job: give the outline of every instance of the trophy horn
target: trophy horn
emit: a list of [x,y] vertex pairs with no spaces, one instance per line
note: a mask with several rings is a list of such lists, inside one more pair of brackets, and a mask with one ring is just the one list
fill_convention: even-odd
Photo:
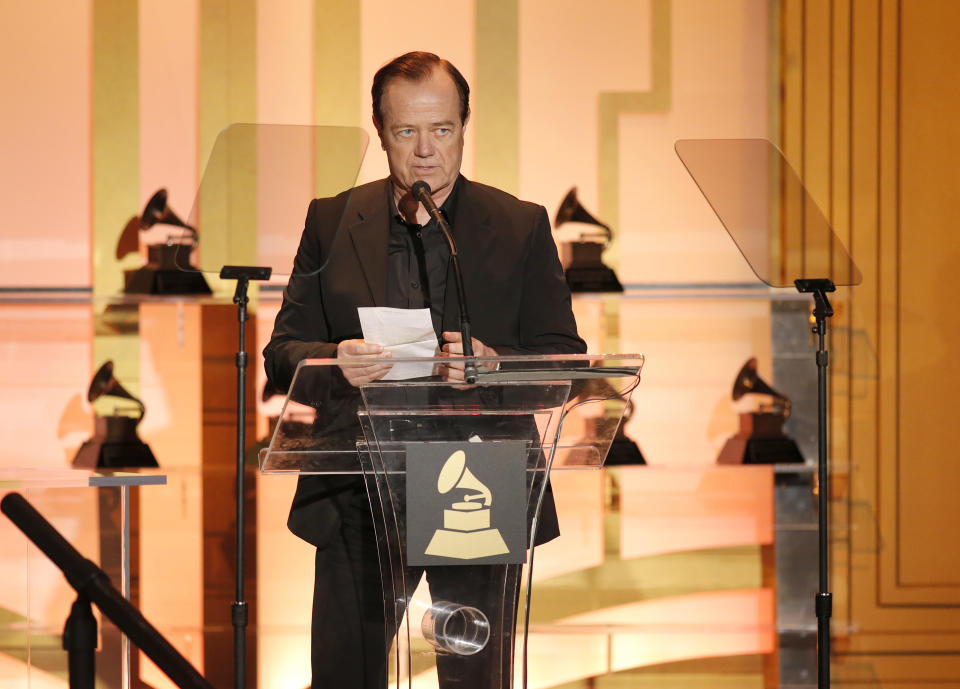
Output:
[[787,417],[790,411],[790,403],[789,398],[774,389],[759,376],[757,359],[753,356],[742,366],[735,379],[732,392],[732,400],[737,401],[747,394],[763,394],[770,395],[775,398],[776,402],[782,406]]
[[115,256],[118,261],[127,255],[138,251],[139,247],[140,218],[134,215],[127,223],[119,236],[115,251]]
[[472,494],[468,494],[463,500],[467,501],[478,499],[482,500],[483,504],[489,506],[492,501],[492,495],[490,489],[477,478],[466,466],[466,457],[464,451],[458,450],[449,457],[444,464],[438,477],[437,487],[439,494],[446,494],[454,488],[477,492]]
[[605,230],[605,244],[608,245],[612,239],[612,232],[610,227],[598,220],[582,206],[577,197],[577,187],[574,185],[566,195],[558,208],[555,219],[554,226],[557,227],[567,222],[577,222],[599,226]]
[[140,219],[140,229],[147,229],[157,224],[164,224],[182,227],[190,230],[193,237],[197,238],[197,229],[181,220],[167,204],[167,192],[166,188],[161,188],[152,196],[145,206]]
[[91,403],[103,396],[117,397],[131,400],[139,406],[141,420],[145,413],[145,407],[140,399],[136,397],[124,388],[114,376],[112,360],[108,360],[99,368],[91,382],[88,391],[87,400]]

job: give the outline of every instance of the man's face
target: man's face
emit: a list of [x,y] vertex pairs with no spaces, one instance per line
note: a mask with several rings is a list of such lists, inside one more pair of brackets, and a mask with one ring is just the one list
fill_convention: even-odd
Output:
[[376,123],[382,146],[387,155],[391,177],[398,189],[406,193],[419,179],[428,182],[436,203],[442,203],[451,190],[460,168],[464,144],[464,126],[460,120],[460,100],[454,81],[445,70],[435,69],[430,76],[418,82],[396,77],[385,86],[381,104],[384,122]]

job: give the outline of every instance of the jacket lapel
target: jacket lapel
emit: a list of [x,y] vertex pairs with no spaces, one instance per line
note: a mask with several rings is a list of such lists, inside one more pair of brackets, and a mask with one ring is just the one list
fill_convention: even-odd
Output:
[[[347,205],[344,228],[350,236],[351,244],[375,306],[387,305],[387,249],[389,241],[389,206],[387,199],[390,180],[386,180],[356,188]],[[463,177],[456,201],[455,220],[453,235],[458,251],[465,285],[468,309],[473,308],[470,299],[473,286],[482,283],[482,277],[475,274],[482,262],[478,259],[486,255],[494,238],[490,229],[491,219],[490,211],[482,202],[470,181]],[[459,330],[459,305],[451,262],[448,271],[445,289],[443,330]]]
[[[461,178],[461,187],[458,191],[454,216],[455,220],[452,232],[457,248],[464,282],[465,297],[469,314],[476,310],[475,303],[479,296],[473,286],[481,284],[476,273],[482,263],[479,259],[488,251],[487,245],[493,238],[490,229],[491,216],[489,210],[478,197],[474,186],[465,178]],[[460,311],[452,260],[448,267],[445,291],[443,318],[443,330],[459,331]]]
[[379,183],[366,185],[355,190],[348,203],[345,218],[347,222],[345,228],[349,233],[355,254],[375,306],[384,306],[387,302],[387,250],[389,238],[389,224],[387,196],[388,190],[388,180],[383,180]]

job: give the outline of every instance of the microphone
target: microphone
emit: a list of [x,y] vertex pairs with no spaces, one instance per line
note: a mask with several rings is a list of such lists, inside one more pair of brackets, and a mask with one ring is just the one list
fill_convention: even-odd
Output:
[[0,510],[62,571],[68,582],[82,598],[97,605],[99,609],[179,687],[186,689],[213,689],[211,684],[147,621],[139,611],[116,590],[105,573],[93,562],[85,558],[24,498],[17,493],[8,493],[0,502]]
[[463,353],[466,360],[464,367],[464,374],[465,382],[471,384],[476,383],[478,374],[472,344],[470,323],[458,254],[450,226],[432,198],[430,185],[421,179],[412,185],[411,190],[412,195],[421,203],[430,215],[437,223],[449,245],[458,298],[460,317],[460,330],[463,342]]

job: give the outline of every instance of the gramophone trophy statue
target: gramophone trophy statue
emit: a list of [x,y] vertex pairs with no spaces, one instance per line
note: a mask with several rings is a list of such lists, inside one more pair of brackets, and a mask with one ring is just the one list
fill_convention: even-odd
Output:
[[790,402],[788,398],[775,390],[759,377],[756,358],[751,358],[744,364],[735,379],[731,398],[736,401],[748,394],[770,395],[774,401],[769,405],[760,405],[757,410],[740,414],[740,428],[738,433],[727,440],[717,459],[717,464],[772,464],[803,463],[803,458],[794,440],[783,433],[783,425],[790,414]]
[[[565,266],[566,280],[571,292],[623,292],[623,288],[614,271],[602,262],[602,253],[610,244],[612,237],[612,229],[599,221],[583,208],[576,196],[577,187],[573,187],[564,198],[557,212],[554,223],[554,230],[569,222],[583,223],[600,227],[605,232],[581,233],[578,241],[562,242],[560,248],[562,261]],[[603,242],[597,241],[595,237],[603,237]]]
[[443,527],[436,530],[425,551],[426,555],[460,558],[482,557],[508,553],[509,549],[497,529],[491,527],[491,513],[492,495],[490,489],[479,480],[466,466],[466,456],[464,450],[458,450],[445,462],[437,481],[437,491],[444,496],[456,488],[465,490],[462,500],[453,503],[444,512]]
[[83,443],[73,462],[73,467],[94,469],[139,468],[157,468],[158,464],[150,448],[138,437],[137,428],[145,413],[145,407],[141,401],[123,388],[113,375],[113,361],[106,361],[95,374],[89,388],[87,398],[90,403],[103,396],[110,396],[131,400],[138,406],[138,413],[136,417],[114,413],[106,416],[95,415],[95,436]]
[[125,292],[130,294],[179,295],[192,294],[210,295],[211,291],[201,272],[188,264],[191,249],[196,246],[198,239],[197,229],[184,222],[167,206],[167,189],[160,189],[148,201],[140,218],[138,229],[145,230],[159,224],[181,227],[189,231],[189,241],[186,245],[170,235],[166,243],[148,245],[148,260],[146,265],[136,270],[126,271],[125,280]]

